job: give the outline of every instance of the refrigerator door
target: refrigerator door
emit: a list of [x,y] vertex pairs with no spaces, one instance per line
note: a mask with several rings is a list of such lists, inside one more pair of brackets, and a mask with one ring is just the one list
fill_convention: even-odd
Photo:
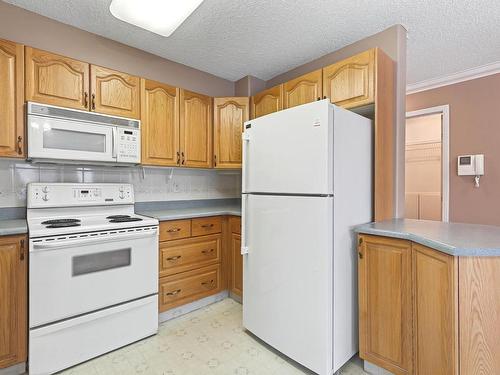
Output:
[[245,123],[245,131],[243,135],[243,155],[242,186],[243,193],[271,193],[325,195],[333,194],[333,105],[329,104],[328,100],[321,100],[264,116]]
[[333,250],[333,197],[243,195],[244,219],[242,229],[242,252],[248,251],[243,257],[243,326],[264,341],[302,365],[319,374],[330,374],[332,367],[332,311],[333,289],[332,262]]

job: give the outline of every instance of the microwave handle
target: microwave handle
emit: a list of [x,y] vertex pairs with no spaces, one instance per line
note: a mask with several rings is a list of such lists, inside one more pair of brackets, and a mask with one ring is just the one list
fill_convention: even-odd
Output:
[[117,150],[118,146],[117,143],[118,139],[117,134],[117,129],[118,128],[114,127],[112,129],[112,157],[116,159],[117,157]]

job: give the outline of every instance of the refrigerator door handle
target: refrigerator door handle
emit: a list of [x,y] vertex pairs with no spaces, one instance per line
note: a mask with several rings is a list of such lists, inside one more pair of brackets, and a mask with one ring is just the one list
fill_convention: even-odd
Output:
[[247,235],[247,230],[246,226],[247,220],[246,216],[247,214],[247,205],[248,195],[243,193],[242,198],[242,210],[241,215],[242,213],[241,222],[241,255],[249,254],[248,253],[248,247],[246,243]]
[[248,166],[248,161],[247,156],[248,152],[247,148],[250,140],[250,136],[246,131],[242,133],[242,142],[243,140],[242,149],[242,190],[243,192],[247,192],[246,186],[246,182],[247,178],[246,177]]

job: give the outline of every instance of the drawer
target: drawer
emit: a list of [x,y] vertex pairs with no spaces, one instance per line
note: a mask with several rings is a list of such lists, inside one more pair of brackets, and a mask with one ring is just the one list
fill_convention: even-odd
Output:
[[241,234],[241,219],[240,217],[232,216],[231,218],[230,216],[230,221],[231,233],[240,234]]
[[160,277],[182,272],[220,262],[221,258],[221,245],[222,241],[221,234],[210,235],[165,242],[160,244],[160,253],[159,257],[160,267],[159,269]]
[[209,217],[192,219],[192,236],[197,236],[217,233],[221,233],[222,221],[220,216],[216,216],[214,217]]
[[160,229],[160,241],[174,240],[179,239],[186,238],[191,236],[191,219],[185,220],[177,220],[161,222],[159,227]]
[[160,312],[203,298],[210,295],[215,294],[221,291],[221,272],[220,265],[217,264],[192,271],[189,271],[171,276],[161,277],[159,283],[159,308]]

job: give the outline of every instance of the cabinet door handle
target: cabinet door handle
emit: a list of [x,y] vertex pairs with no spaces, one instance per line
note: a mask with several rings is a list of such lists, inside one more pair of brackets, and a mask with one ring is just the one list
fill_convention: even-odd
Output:
[[182,159],[181,164],[184,165],[185,163],[185,157],[184,152],[181,152],[181,155]]
[[180,153],[178,150],[176,154],[177,155],[177,159],[176,164],[179,165],[180,165]]
[[92,94],[92,103],[91,101],[92,110],[95,110],[95,94]]
[[323,95],[323,99],[327,99],[327,98],[326,94],[324,97]]
[[321,97],[317,97],[317,101],[321,100]]
[[177,256],[168,257],[167,260],[168,261],[172,261],[177,260],[181,258],[181,255],[177,255]]
[[202,228],[206,228],[206,229],[214,227],[214,224],[212,223],[210,224],[205,224],[201,225]]
[[362,252],[358,252],[359,259],[363,259],[363,253]]
[[173,228],[166,231],[169,233],[173,233],[178,232],[182,229],[180,228]]
[[218,156],[214,155],[214,167],[218,166],[217,165],[217,157]]
[[181,291],[181,289],[177,289],[177,290],[170,292],[165,293],[165,295],[170,296],[174,296],[180,293]]
[[24,261],[25,257],[25,240],[21,240],[20,243],[20,260],[23,261]]
[[214,251],[213,247],[212,249],[208,249],[202,250],[202,253],[206,255],[210,254],[214,252]]
[[18,154],[20,154],[21,156],[23,149],[23,143],[22,145],[23,138],[22,136],[18,136],[17,141],[17,150]]
[[213,280],[202,282],[201,285],[204,286],[212,286],[214,284],[214,280],[212,279]]
[[84,104],[85,108],[88,108],[88,94],[86,91],[84,94]]

